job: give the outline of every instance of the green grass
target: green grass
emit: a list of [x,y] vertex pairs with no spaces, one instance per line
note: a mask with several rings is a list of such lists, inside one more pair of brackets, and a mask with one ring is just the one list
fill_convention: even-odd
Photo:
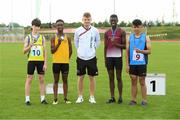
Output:
[[[138,93],[138,105],[133,107],[128,105],[130,98],[130,80],[128,75],[125,71],[125,63],[124,61],[123,76],[123,99],[124,101],[122,105],[116,104],[107,105],[106,102],[110,95],[109,91],[108,78],[106,70],[104,66],[103,55],[103,45],[98,48],[97,52],[99,75],[96,79],[97,81],[96,92],[95,97],[96,95],[97,104],[89,104],[88,99],[89,96],[88,87],[89,82],[86,76],[85,80],[84,87],[84,96],[85,100],[83,104],[75,104],[75,101],[77,97],[77,88],[76,65],[76,52],[74,48],[73,54],[70,65],[69,84],[69,98],[74,104],[67,104],[63,103],[63,96],[59,94],[60,104],[56,105],[52,105],[53,95],[46,95],[49,104],[45,106],[40,104],[39,93],[38,80],[33,80],[31,88],[31,98],[32,106],[28,107],[24,105],[24,86],[26,75],[26,68],[27,60],[26,55],[23,55],[22,51],[23,43],[0,43],[0,119],[12,119],[10,118],[19,119],[35,119],[33,118],[42,119],[85,119],[139,119],[170,119],[174,118],[175,119],[180,118],[179,109],[180,111],[180,103],[179,105],[180,95],[179,83],[180,73],[180,54],[179,56],[180,48],[180,43],[164,43],[152,42],[152,53],[149,57],[148,73],[165,73],[167,77],[166,80],[166,96],[148,96],[149,105],[145,108],[140,106],[141,97]],[[45,78],[46,83],[52,83],[53,79],[51,67],[50,42],[47,43],[48,49],[48,69],[46,73]],[[117,99],[118,95],[116,86],[115,94]]]
[[152,27],[147,29],[148,33],[148,35],[151,34],[149,35],[159,34],[163,34],[167,33],[167,36],[161,37],[156,37],[150,38],[154,40],[159,39],[163,39],[174,40],[172,39],[179,40],[180,38],[180,33],[179,35],[180,31],[180,26],[163,26],[159,27]]

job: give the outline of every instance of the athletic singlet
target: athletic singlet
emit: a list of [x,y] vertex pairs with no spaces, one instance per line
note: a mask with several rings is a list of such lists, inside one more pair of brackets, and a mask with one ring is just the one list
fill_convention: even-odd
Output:
[[37,37],[38,38],[35,38],[31,35],[33,34],[30,34],[28,35],[29,43],[33,43],[35,45],[32,46],[28,55],[28,61],[44,61],[44,53],[43,40],[43,36],[39,34]]
[[[68,40],[66,35],[64,35],[64,39],[62,40],[60,45],[59,46],[57,50],[53,55],[53,63],[69,63],[69,45]],[[55,45],[59,44],[58,43],[58,38],[56,34],[55,36]]]
[[134,33],[133,33],[131,34],[130,35],[129,40],[130,44],[129,48],[130,56],[129,61],[130,59],[130,65],[143,65],[147,64],[147,55],[145,54],[139,53],[135,53],[137,52],[133,49],[136,48],[141,50],[145,50],[146,48],[146,34],[144,33],[141,34],[139,38],[136,38]]

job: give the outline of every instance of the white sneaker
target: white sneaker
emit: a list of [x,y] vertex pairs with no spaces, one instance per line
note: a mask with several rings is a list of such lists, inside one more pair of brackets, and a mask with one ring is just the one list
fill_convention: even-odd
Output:
[[58,101],[52,101],[54,102],[51,104],[56,105],[58,104]]
[[90,96],[89,101],[90,103],[95,104],[96,102],[94,97],[92,96]]
[[85,100],[81,97],[78,97],[77,101],[76,99],[76,103],[81,103]]

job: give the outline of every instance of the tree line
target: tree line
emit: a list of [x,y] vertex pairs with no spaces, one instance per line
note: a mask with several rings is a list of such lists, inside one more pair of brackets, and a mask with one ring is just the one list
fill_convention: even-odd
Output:
[[[143,22],[144,26],[148,27],[161,26],[180,26],[180,23],[176,22],[177,23],[171,23],[173,22],[166,23],[163,21],[155,20],[157,21],[145,21]],[[108,20],[103,21],[105,22],[93,22],[92,25],[99,28],[108,27],[110,27],[111,26]],[[31,26],[23,26],[17,23],[13,22],[14,23],[10,23],[7,25],[3,23],[0,24],[0,27],[23,27],[28,28]],[[65,21],[64,27],[69,28],[76,28],[82,25],[82,23],[80,22],[66,23]],[[120,21],[118,24],[120,27],[131,27],[132,23],[131,25],[131,22]],[[41,28],[50,28],[54,27],[54,23],[42,23]]]

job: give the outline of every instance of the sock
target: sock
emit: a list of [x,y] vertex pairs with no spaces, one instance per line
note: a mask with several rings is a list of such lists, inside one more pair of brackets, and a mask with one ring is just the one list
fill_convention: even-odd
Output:
[[30,101],[30,96],[25,96],[25,102]]
[[43,95],[41,95],[41,103],[44,99],[45,101],[45,96]]
[[90,98],[94,98],[94,96],[90,96]]
[[83,98],[83,96],[81,95],[79,95],[79,98]]

